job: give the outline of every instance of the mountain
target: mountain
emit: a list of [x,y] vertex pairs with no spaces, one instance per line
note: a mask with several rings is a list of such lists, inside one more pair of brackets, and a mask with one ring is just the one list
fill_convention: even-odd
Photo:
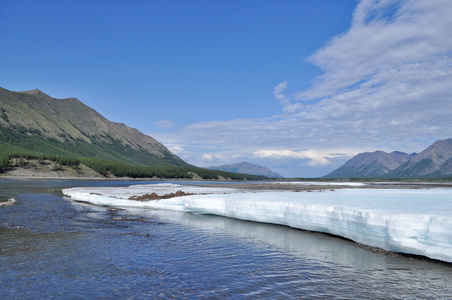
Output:
[[411,178],[428,177],[432,178],[439,177],[450,177],[452,174],[452,139],[447,139],[437,141],[418,154],[408,154],[400,152],[396,152],[388,153],[381,151],[361,153],[352,158],[337,169],[323,178]]
[[446,175],[451,176],[452,174],[452,158],[450,158],[444,163],[443,163],[438,171],[433,174],[437,175]]
[[86,157],[116,161],[128,164],[138,164],[152,166],[190,166],[172,153],[164,146],[153,138],[123,124],[111,122],[94,110],[75,98],[57,99],[51,97],[37,89],[23,92],[13,92],[0,87],[0,151],[35,153],[43,153],[56,155]]
[[408,154],[396,151],[389,153],[382,151],[377,151],[373,152],[369,152],[361,153],[353,157],[337,169],[324,177],[325,178],[363,178],[380,177],[395,169],[412,158],[415,154]]
[[400,166],[388,174],[388,176],[397,177],[416,177],[429,175],[438,176],[451,175],[452,143],[452,139],[446,139],[437,141],[410,160]]
[[212,166],[207,169],[215,170],[219,170],[227,172],[247,174],[255,175],[259,175],[268,177],[279,178],[284,178],[279,174],[277,173],[272,171],[268,168],[263,166],[253,164],[245,162],[240,162],[242,163],[231,164],[227,164],[219,166]]

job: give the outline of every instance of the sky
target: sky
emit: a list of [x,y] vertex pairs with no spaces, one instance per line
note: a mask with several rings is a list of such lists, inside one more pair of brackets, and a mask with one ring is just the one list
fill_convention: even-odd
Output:
[[0,0],[0,87],[13,91],[23,91],[37,88],[50,96],[61,99],[76,97],[111,121],[123,123],[155,138],[186,162],[202,167],[215,166],[246,161],[265,166],[286,177],[320,177],[334,170],[359,152],[386,151],[420,152],[436,140],[452,138],[452,0],[367,0],[207,1],[119,1]]

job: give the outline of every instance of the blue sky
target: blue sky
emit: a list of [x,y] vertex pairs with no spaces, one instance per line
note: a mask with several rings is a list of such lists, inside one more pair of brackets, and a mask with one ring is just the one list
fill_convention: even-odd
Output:
[[285,176],[315,177],[325,175],[359,152],[380,150],[418,152],[436,140],[452,137],[452,32],[452,0],[405,1],[385,0],[235,1],[0,1],[0,87],[15,91],[38,89],[56,98],[76,97],[112,121],[124,123],[156,138],[187,162],[203,167],[245,161],[264,165]]

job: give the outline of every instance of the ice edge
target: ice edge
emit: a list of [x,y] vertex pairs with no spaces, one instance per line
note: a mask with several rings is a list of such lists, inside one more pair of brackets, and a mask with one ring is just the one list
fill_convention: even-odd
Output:
[[[172,185],[153,185],[145,187],[141,190],[132,190],[106,189],[99,193],[95,189],[85,188],[75,188],[63,190],[63,194],[75,200],[103,206],[142,207],[182,211],[193,213],[217,215],[250,221],[277,224],[305,230],[327,233],[347,238],[361,244],[380,248],[389,251],[423,256],[452,263],[452,218],[437,215],[423,214],[405,214],[401,211],[391,212],[380,211],[373,209],[357,208],[339,204],[335,205],[318,203],[313,204],[299,199],[298,193],[278,192],[256,193],[241,193],[223,194],[225,189],[216,189],[213,194],[185,196],[162,200],[141,202],[127,199],[131,193],[142,193],[161,189],[168,191],[182,188],[185,192],[193,192],[192,187]],[[304,200],[316,193],[303,193]],[[124,193],[114,196],[115,191]],[[106,190],[113,193],[105,193]]]

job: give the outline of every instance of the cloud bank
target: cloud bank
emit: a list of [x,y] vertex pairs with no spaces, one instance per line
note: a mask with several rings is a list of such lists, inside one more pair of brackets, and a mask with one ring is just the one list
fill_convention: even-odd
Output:
[[283,94],[292,79],[285,79],[273,88],[274,100],[281,104],[281,111],[265,119],[247,119],[196,123],[163,135],[153,135],[167,146],[185,149],[177,154],[194,165],[205,166],[215,163],[227,163],[232,161],[234,156],[251,160],[266,160],[269,164],[282,159],[301,161],[307,167],[303,170],[276,170],[287,176],[322,176],[314,168],[330,165],[331,171],[350,157],[362,151],[386,150],[419,151],[435,140],[452,137],[451,115],[452,111],[452,29],[452,1],[446,0],[413,1],[366,0],[359,2],[354,12],[349,30],[331,39],[309,58],[309,62],[320,68],[324,73],[313,80],[311,88],[288,95]]

